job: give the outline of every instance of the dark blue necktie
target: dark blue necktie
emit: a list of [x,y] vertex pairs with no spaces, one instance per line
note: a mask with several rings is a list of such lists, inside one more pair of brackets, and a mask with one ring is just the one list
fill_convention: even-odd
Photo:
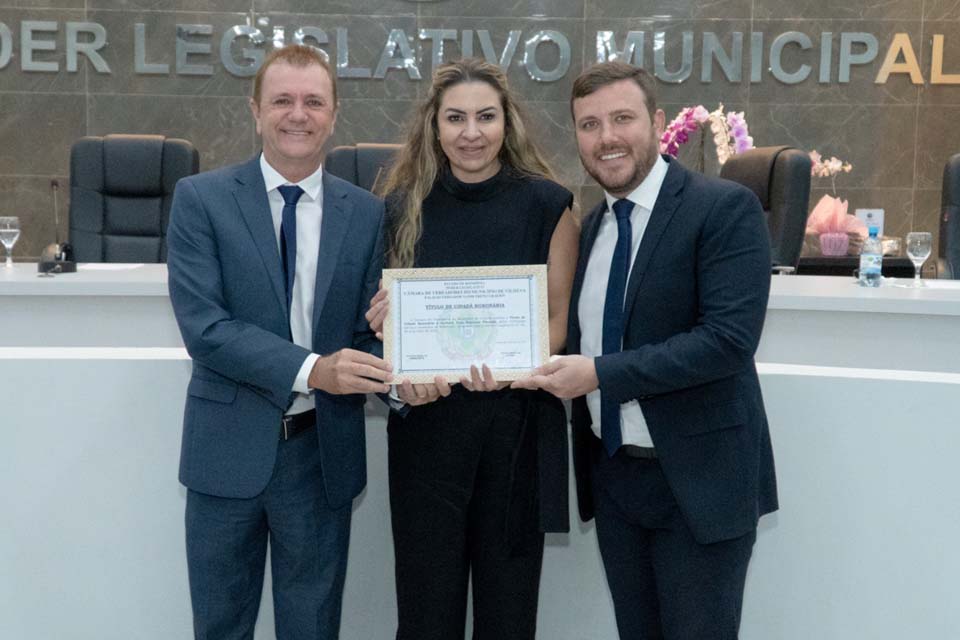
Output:
[[[613,211],[617,219],[618,237],[610,268],[603,314],[602,333],[602,354],[617,353],[621,351],[624,328],[623,308],[630,263],[632,239],[630,216],[634,205],[630,200],[620,199],[613,204]],[[601,432],[603,444],[608,456],[612,457],[622,444],[620,404],[615,399],[607,399],[601,388]]]
[[292,296],[295,277],[297,248],[296,233],[296,204],[304,192],[298,185],[285,185],[277,187],[284,201],[280,237],[281,257],[285,280],[285,288],[288,313],[291,307]]

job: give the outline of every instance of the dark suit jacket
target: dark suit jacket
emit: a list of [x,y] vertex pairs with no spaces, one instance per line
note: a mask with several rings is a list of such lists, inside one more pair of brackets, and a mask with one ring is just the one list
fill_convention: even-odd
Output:
[[[638,400],[652,437],[663,471],[689,527],[700,544],[738,537],[755,528],[760,515],[777,509],[775,474],[769,433],[753,356],[757,348],[765,316],[770,282],[770,255],[768,233],[761,206],[752,192],[737,184],[689,171],[668,157],[668,171],[630,273],[625,301],[625,328],[622,353],[600,356],[595,361],[602,394],[611,395],[620,402]],[[585,397],[573,401],[574,458],[581,518],[592,519],[591,455],[600,442],[593,434]],[[572,294],[568,345],[569,353],[579,353],[581,334],[577,310],[585,269],[606,205],[602,203],[584,220],[580,248],[580,257]]]
[[[184,178],[176,186],[168,233],[169,294],[185,344],[194,364],[186,402],[179,480],[194,491],[223,497],[250,498],[264,490],[273,471],[282,416],[292,401],[292,384],[309,351],[290,341],[281,261],[259,160],[257,156],[246,163]],[[313,315],[313,352],[324,355],[349,347],[379,354],[379,346],[363,315],[376,290],[382,267],[383,204],[371,194],[323,172],[323,212]],[[314,393],[324,482],[329,502],[335,507],[351,502],[366,483],[363,395],[334,396],[318,390]]]

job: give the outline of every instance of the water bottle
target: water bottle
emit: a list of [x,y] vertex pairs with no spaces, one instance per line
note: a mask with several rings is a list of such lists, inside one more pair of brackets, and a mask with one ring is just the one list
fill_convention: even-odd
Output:
[[859,285],[869,287],[879,287],[881,283],[882,259],[882,246],[878,236],[878,228],[872,225],[869,229],[869,236],[863,246],[860,257],[859,268]]

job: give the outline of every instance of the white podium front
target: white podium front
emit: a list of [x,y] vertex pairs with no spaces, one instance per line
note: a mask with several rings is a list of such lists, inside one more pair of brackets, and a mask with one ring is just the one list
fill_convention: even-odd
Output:
[[[781,511],[762,520],[747,584],[741,638],[753,640],[948,638],[960,627],[960,614],[952,594],[960,560],[954,541],[960,537],[960,483],[953,465],[960,438],[950,414],[960,387],[960,342],[952,338],[960,313],[960,283],[938,283],[927,289],[861,289],[845,278],[775,276],[766,325],[757,358],[773,437],[780,487]],[[192,635],[183,535],[184,490],[177,481],[181,416],[190,367],[166,295],[166,269],[160,265],[36,278],[35,265],[18,265],[11,271],[0,270],[0,414],[4,443],[0,451],[0,508],[6,519],[0,530],[0,638],[68,639],[186,638]],[[345,640],[387,639],[394,635],[396,621],[386,473],[385,412],[377,400],[367,405],[368,488],[355,504],[341,638]],[[555,640],[607,639],[617,636],[592,524],[580,525],[571,500],[571,534],[548,536],[540,598],[539,637]],[[266,588],[256,638],[273,639],[271,597]]]

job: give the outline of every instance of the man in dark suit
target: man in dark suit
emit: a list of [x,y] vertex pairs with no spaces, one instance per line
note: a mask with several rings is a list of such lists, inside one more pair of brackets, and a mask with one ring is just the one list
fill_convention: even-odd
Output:
[[310,47],[292,46],[271,52],[258,72],[250,104],[264,151],[248,162],[186,178],[177,185],[168,233],[170,297],[193,367],[185,409],[179,480],[188,487],[186,514],[187,557],[196,637],[210,640],[252,638],[261,592],[268,539],[270,546],[277,637],[281,640],[337,638],[353,499],[365,486],[364,393],[387,391],[391,367],[376,355],[381,347],[363,316],[377,287],[382,265],[383,204],[370,194],[330,175],[321,168],[322,148],[334,128],[337,110],[335,75],[323,57]]
[[568,352],[514,385],[542,389],[573,400],[574,458],[581,518],[595,517],[598,541],[614,603],[619,633],[623,639],[721,640],[738,636],[745,576],[760,516],[778,508],[769,432],[753,357],[764,321],[770,281],[769,241],[761,207],[753,194],[739,185],[692,172],[657,152],[665,115],[656,106],[654,79],[642,70],[617,61],[589,68],[575,81],[571,105],[581,159],[588,173],[605,189],[605,198],[584,221],[571,305]]

